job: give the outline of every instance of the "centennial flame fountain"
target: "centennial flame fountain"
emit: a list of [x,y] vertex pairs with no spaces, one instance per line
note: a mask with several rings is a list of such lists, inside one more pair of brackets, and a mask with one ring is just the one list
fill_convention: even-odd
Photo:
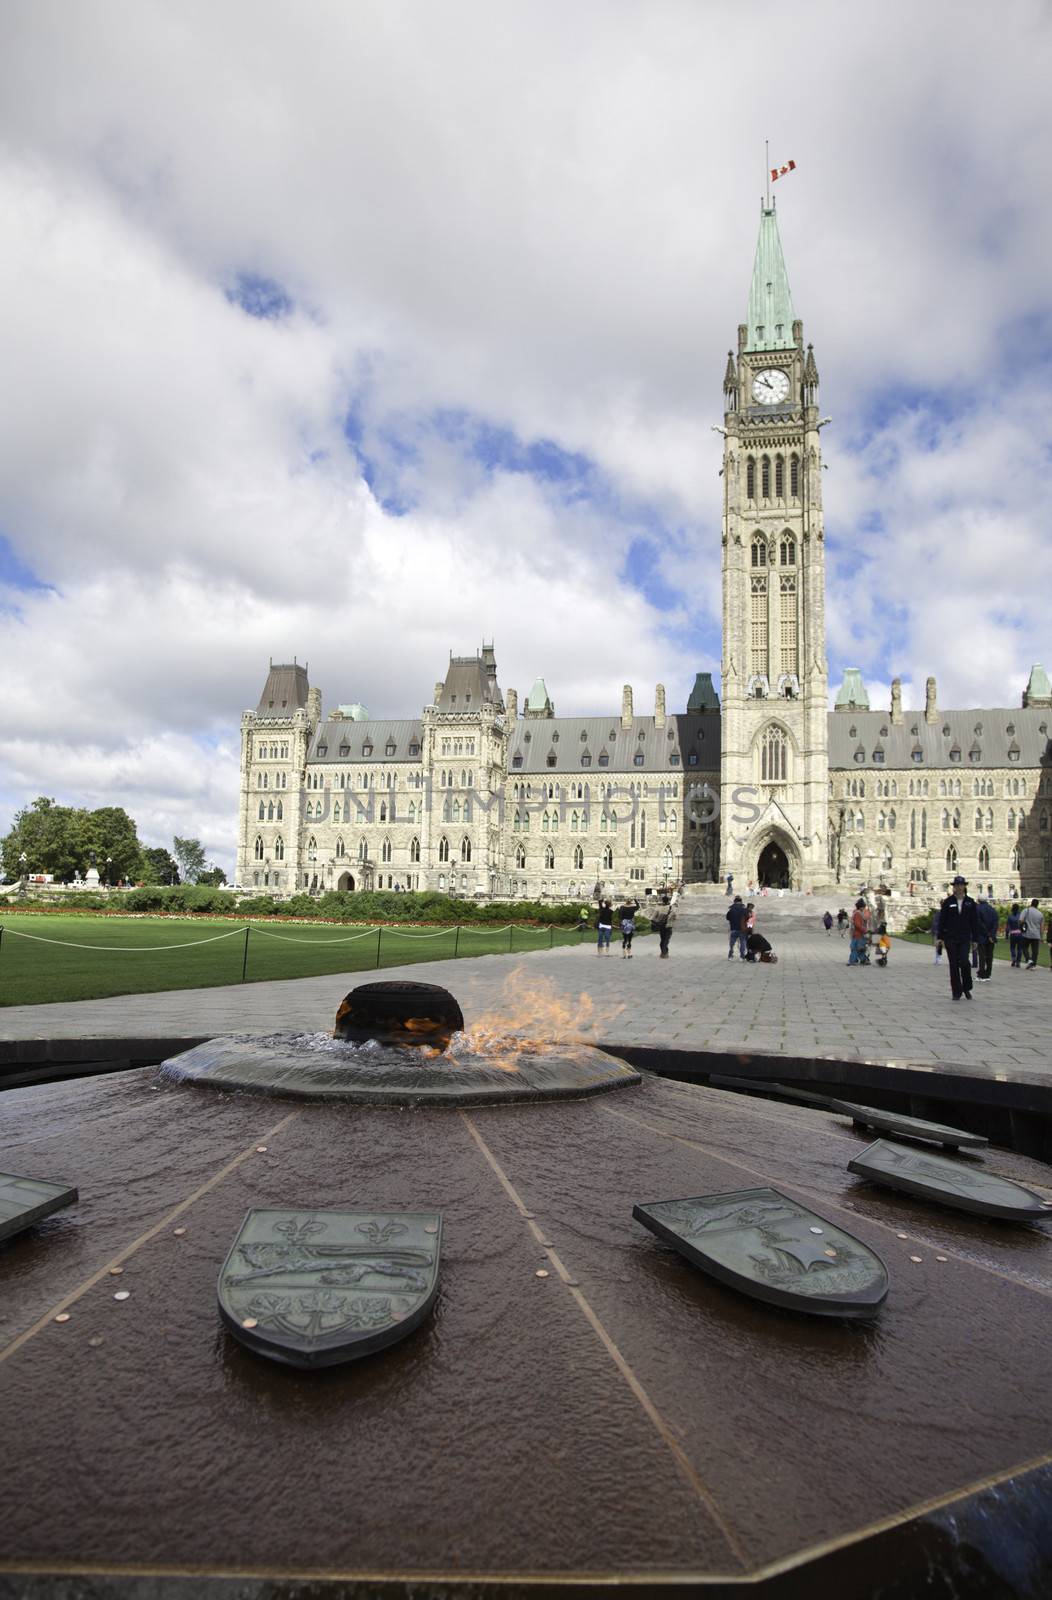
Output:
[[[0,1539],[0,1600],[50,1600],[59,1590],[100,1600],[223,1600],[402,1597],[601,1595],[616,1583],[665,1594],[768,1597],[904,1595],[943,1572],[947,1594],[1000,1593],[1043,1600],[1052,1563],[1052,1356],[1047,1335],[1052,1250],[1040,1229],[971,1217],[860,1180],[848,1167],[871,1139],[847,1118],[805,1105],[777,1105],[653,1076],[578,1038],[597,1021],[587,995],[562,1001],[518,971],[494,1015],[482,1017],[433,984],[365,983],[340,1002],[331,1031],[217,1037],[154,1068],[9,1091],[2,1098],[5,1167],[76,1184],[80,1199],[0,1245],[0,1430],[12,1457]],[[889,1289],[857,1323],[781,1309],[795,1286],[836,1284],[862,1247],[886,1262]],[[698,1252],[733,1214],[753,1230],[749,1247],[773,1304],[747,1297],[662,1242],[686,1228]],[[1041,1183],[1045,1168],[1001,1150],[959,1157],[960,1168]]]

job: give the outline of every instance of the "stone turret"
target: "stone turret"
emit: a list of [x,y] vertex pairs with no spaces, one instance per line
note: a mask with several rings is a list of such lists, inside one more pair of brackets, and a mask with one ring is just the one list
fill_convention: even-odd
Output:
[[445,686],[444,680],[438,680],[435,685],[433,703],[436,705],[440,704]]
[[836,712],[846,712],[869,709],[869,698],[863,682],[860,670],[852,667],[844,669],[843,682],[837,694],[834,708]]
[[657,684],[655,692],[655,728],[664,729],[666,725],[666,697],[664,684]]
[[1022,707],[1052,707],[1052,684],[1043,666],[1036,663],[1031,669],[1029,680],[1022,696]]
[[506,712],[509,721],[517,720],[518,715],[518,698],[517,689],[510,688],[505,692]]
[[555,716],[555,709],[543,678],[538,678],[532,687],[525,703],[524,714],[525,718],[551,718]]
[[321,720],[322,712],[322,695],[319,687],[311,687],[308,692],[306,708],[308,719],[312,727],[316,727]]
[[720,711],[719,699],[714,687],[711,672],[698,672],[686,706],[687,713],[699,713]]
[[890,717],[892,725],[901,725],[903,721],[902,694],[901,678],[896,677],[891,683],[891,698]]
[[938,721],[937,688],[935,676],[929,676],[926,681],[925,720],[930,726]]
[[631,685],[624,685],[622,699],[621,724],[622,729],[631,729],[633,722],[633,693]]

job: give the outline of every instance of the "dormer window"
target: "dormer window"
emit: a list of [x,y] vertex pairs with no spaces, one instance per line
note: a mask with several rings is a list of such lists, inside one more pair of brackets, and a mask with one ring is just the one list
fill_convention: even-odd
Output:
[[328,750],[327,744],[323,742],[317,746],[317,754],[319,757],[323,757],[327,756]]
[[643,751],[637,751],[633,758],[635,766],[640,767],[644,765],[645,757]]
[[598,759],[598,764],[602,767],[608,766],[609,762],[608,752],[605,749],[600,752]]
[[579,736],[582,743],[587,743],[587,731],[582,729]]
[[923,764],[923,750],[918,746],[911,751],[911,759],[916,764]]
[[396,752],[396,746],[394,740],[389,740],[386,745],[385,750],[386,757],[393,757]]
[[960,763],[962,755],[959,745],[955,745],[949,752],[949,758],[952,763]]
[[879,747],[873,751],[872,758],[874,764],[884,764],[885,758],[885,752]]
[[521,753],[517,753],[513,758],[512,764],[514,768],[521,768],[523,761],[523,757]]
[[350,746],[344,741],[339,747],[338,753],[341,758],[347,758],[350,753]]
[[373,747],[370,742],[366,742],[363,746],[362,752],[363,756],[367,758],[372,756],[373,752]]

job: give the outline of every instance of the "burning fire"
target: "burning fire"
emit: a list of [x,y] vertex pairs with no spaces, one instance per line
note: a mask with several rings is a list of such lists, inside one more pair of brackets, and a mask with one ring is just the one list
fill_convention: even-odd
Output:
[[622,1001],[599,1009],[593,997],[584,991],[574,997],[559,990],[553,978],[528,973],[523,966],[516,967],[504,980],[499,1006],[479,1015],[470,1027],[454,1035],[447,1053],[455,1061],[462,1056],[475,1055],[487,1064],[510,1072],[517,1071],[519,1058],[525,1053],[539,1052],[550,1046],[575,1042],[612,1022],[626,1007]]

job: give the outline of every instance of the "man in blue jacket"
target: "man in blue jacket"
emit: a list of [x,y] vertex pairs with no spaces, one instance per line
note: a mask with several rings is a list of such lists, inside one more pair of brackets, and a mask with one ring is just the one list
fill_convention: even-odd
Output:
[[945,949],[949,967],[953,1001],[959,1000],[962,995],[970,1000],[972,996],[972,976],[970,958],[972,947],[978,945],[980,933],[976,902],[966,894],[967,882],[960,874],[953,879],[952,892],[941,904],[939,919],[939,933]]
[[977,905],[977,917],[979,928],[977,981],[985,982],[990,980],[995,946],[999,930],[999,920],[997,910],[992,901],[980,895]]
[[740,959],[746,960],[746,926],[747,910],[740,895],[736,895],[726,915],[730,930],[728,959],[733,959],[736,944],[738,944]]

